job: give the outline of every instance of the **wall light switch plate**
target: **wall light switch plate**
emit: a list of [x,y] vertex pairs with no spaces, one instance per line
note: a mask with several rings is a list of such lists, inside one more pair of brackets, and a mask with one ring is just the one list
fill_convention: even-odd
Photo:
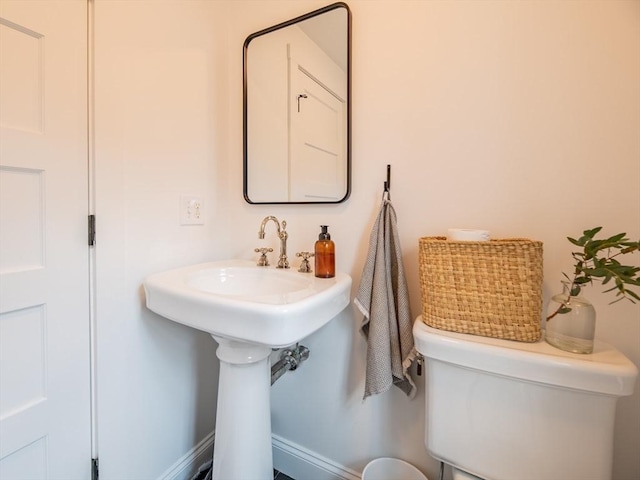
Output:
[[190,195],[180,195],[180,225],[204,225],[204,206],[202,197]]

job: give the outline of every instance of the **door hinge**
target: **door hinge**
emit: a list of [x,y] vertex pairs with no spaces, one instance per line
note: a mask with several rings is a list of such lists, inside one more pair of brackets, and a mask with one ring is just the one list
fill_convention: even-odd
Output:
[[92,458],[91,461],[91,480],[98,480],[99,478],[99,468],[98,459],[96,458]]
[[95,220],[95,215],[92,214],[88,216],[88,245],[90,246],[94,246],[95,244],[96,231]]

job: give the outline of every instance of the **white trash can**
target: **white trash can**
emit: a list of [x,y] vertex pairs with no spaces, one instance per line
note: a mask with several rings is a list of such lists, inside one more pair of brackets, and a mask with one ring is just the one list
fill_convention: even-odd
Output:
[[362,480],[429,480],[416,467],[402,460],[394,458],[378,458],[368,463],[364,469],[362,475]]

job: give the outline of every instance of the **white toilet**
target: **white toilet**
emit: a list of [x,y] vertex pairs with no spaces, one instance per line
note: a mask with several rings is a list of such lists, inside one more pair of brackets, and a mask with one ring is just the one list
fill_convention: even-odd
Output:
[[543,342],[527,343],[449,332],[428,327],[419,316],[413,328],[416,349],[425,357],[426,373],[426,419],[425,442],[427,449],[432,456],[452,466],[455,479],[516,480],[611,479],[615,408],[618,397],[632,395],[638,371],[634,364],[612,346],[596,342],[593,354],[583,355],[564,352]]

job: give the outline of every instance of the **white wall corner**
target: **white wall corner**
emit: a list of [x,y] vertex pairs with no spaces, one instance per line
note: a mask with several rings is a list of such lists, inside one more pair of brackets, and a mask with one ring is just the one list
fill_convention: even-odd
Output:
[[212,431],[206,436],[196,445],[178,460],[168,469],[164,473],[158,477],[158,480],[190,480],[200,466],[212,458],[215,433]]

